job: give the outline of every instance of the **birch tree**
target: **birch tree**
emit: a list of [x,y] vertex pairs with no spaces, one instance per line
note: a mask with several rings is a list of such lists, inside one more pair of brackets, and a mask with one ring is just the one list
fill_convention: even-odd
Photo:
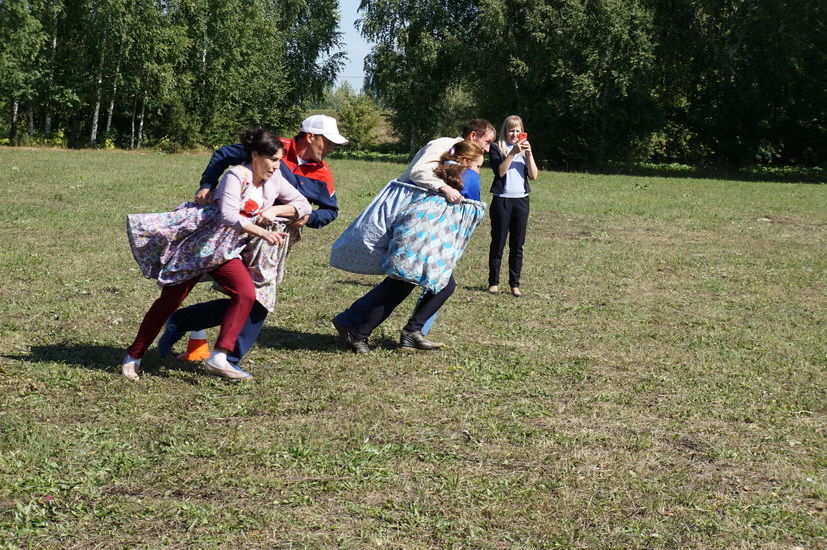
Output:
[[0,94],[9,104],[9,140],[14,143],[17,139],[20,105],[32,101],[40,75],[37,58],[42,45],[46,39],[46,35],[39,21],[33,13],[32,3],[25,0],[3,0],[0,4],[0,42],[3,46],[0,50]]

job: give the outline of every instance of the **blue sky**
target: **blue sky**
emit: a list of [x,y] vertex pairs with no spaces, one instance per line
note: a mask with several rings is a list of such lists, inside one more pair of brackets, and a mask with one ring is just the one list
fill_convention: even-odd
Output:
[[340,30],[343,34],[344,50],[349,58],[339,76],[337,85],[341,85],[346,80],[356,91],[360,90],[363,84],[364,72],[363,68],[364,58],[370,51],[370,47],[355,28],[354,23],[358,16],[357,11],[360,0],[339,0],[339,6],[341,14]]

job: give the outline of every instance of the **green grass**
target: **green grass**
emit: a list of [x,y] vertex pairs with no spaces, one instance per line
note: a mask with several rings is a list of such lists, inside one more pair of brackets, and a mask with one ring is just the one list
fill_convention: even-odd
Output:
[[[148,354],[143,365],[150,371],[136,384],[120,376],[118,364],[157,288],[139,275],[123,233],[126,213],[166,210],[192,196],[208,156],[13,149],[0,149],[0,281],[0,547],[93,548],[102,547],[417,548],[719,548],[810,549],[827,547],[827,459],[825,436],[827,189],[824,185],[543,172],[534,187],[521,299],[486,294],[487,221],[480,227],[456,273],[459,288],[441,314],[431,335],[450,344],[444,351],[404,356],[394,346],[414,297],[374,333],[375,352],[365,357],[339,351],[329,319],[378,282],[378,277],[350,275],[327,266],[330,245],[387,180],[403,171],[400,164],[332,159],[341,209],[340,220],[320,231],[308,230],[291,256],[279,304],[246,362],[256,379],[238,385],[204,375],[198,365]],[[208,288],[198,288],[186,303],[213,298]]]

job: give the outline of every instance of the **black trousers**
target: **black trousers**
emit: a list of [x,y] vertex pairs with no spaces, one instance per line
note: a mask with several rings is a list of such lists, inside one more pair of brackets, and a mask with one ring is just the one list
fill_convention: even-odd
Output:
[[520,198],[506,198],[494,196],[489,210],[491,222],[491,242],[489,252],[489,271],[488,282],[489,286],[499,285],[501,264],[506,240],[508,241],[509,249],[508,263],[509,267],[509,287],[519,287],[523,257],[523,250],[529,213],[529,200],[528,196]]
[[[337,322],[349,328],[352,336],[358,340],[365,340],[375,328],[379,326],[410,293],[417,285],[407,282],[387,277],[378,285],[351,305],[348,309],[336,316]],[[427,293],[418,303],[405,328],[410,331],[420,331],[425,323],[445,302],[455,290],[456,284],[452,275],[447,285],[438,293]]]

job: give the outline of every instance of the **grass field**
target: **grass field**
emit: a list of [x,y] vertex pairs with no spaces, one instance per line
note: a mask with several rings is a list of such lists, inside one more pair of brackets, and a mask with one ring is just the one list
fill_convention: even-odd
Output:
[[[290,259],[278,306],[246,362],[255,380],[236,384],[204,375],[196,364],[160,359],[153,348],[143,362],[148,372],[137,384],[119,376],[119,363],[157,289],[140,275],[125,239],[124,220],[127,213],[165,210],[191,197],[208,156],[0,149],[0,346],[0,548],[497,548],[827,549],[827,377],[827,185],[547,173],[534,186],[521,299],[485,293],[488,223],[481,225],[457,271],[458,288],[430,335],[449,344],[443,351],[406,355],[394,349],[413,298],[375,332],[375,352],[361,357],[339,350],[329,319],[376,283],[379,277],[350,275],[327,266],[330,245],[387,180],[403,171],[399,164],[334,159],[341,218],[323,230],[307,230]],[[207,288],[198,288],[186,304],[214,297]]]

